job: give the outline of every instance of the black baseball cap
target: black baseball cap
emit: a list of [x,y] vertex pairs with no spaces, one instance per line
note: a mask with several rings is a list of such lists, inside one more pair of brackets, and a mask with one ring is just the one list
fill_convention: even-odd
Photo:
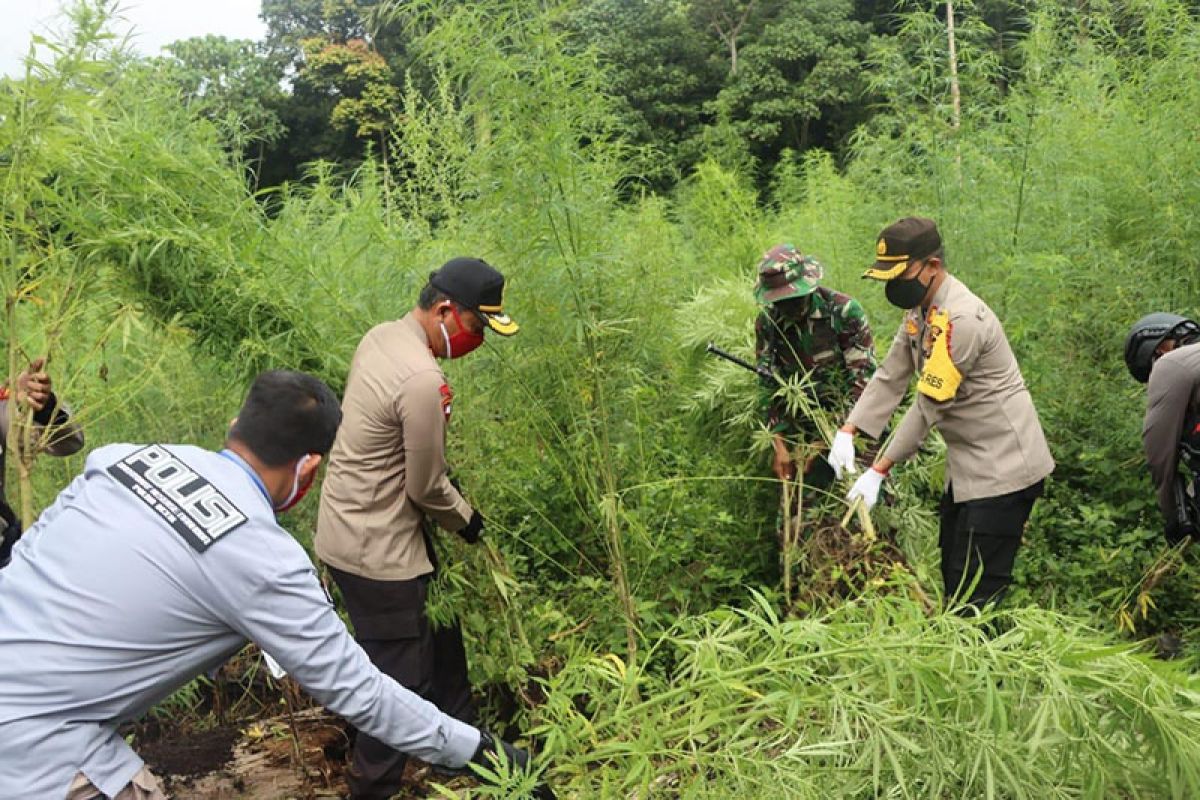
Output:
[[902,274],[910,261],[920,261],[938,251],[942,244],[935,222],[931,219],[919,217],[907,217],[897,221],[881,231],[876,244],[876,260],[872,267],[865,272],[863,277],[879,280],[890,280]]
[[491,329],[501,335],[508,336],[516,333],[520,326],[502,311],[502,298],[505,280],[501,273],[481,259],[465,257],[457,257],[448,261],[432,274],[429,281],[433,287],[463,307],[477,312],[485,319]]

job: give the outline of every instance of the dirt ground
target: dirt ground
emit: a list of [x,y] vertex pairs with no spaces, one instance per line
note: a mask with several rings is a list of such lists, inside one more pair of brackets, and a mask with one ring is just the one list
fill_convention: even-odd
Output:
[[[346,776],[352,731],[344,722],[318,707],[298,711],[292,719],[285,715],[259,720],[241,727],[232,725],[194,732],[144,730],[135,748],[162,782],[169,796],[178,800],[308,800],[319,798],[339,798],[347,796]],[[405,774],[405,785],[398,798],[419,798],[436,796],[428,784],[429,780],[459,789],[473,784],[469,778],[449,778],[432,774],[430,766],[411,758]]]

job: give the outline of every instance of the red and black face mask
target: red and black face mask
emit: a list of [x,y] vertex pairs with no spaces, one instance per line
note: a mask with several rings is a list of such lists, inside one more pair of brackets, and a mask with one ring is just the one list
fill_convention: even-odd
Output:
[[468,329],[464,323],[455,305],[451,303],[449,306],[459,330],[452,336],[449,335],[444,322],[439,322],[440,327],[446,348],[446,357],[452,359],[464,356],[478,348],[484,342],[484,334],[480,332],[474,332]]
[[315,470],[302,487],[300,483],[300,472],[310,456],[306,455],[297,462],[295,470],[293,486],[287,498],[282,502],[274,507],[274,511],[278,514],[283,513],[297,505],[309,491],[315,480]]

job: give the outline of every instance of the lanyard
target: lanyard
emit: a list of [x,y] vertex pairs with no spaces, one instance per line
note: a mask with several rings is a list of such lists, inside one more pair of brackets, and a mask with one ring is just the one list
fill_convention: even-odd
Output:
[[227,448],[220,451],[219,455],[238,465],[251,479],[266,500],[269,506],[273,509],[274,503],[269,494],[263,482],[256,472],[248,465],[246,461],[237,454]]

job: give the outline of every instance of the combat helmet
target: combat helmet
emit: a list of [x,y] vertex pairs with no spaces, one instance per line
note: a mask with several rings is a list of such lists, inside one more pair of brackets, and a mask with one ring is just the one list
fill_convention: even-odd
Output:
[[1156,350],[1165,339],[1190,339],[1200,336],[1200,326],[1195,321],[1177,314],[1166,312],[1154,312],[1144,316],[1133,325],[1126,340],[1124,352],[1125,362],[1130,373],[1135,380],[1144,383],[1148,382],[1152,367],[1157,357]]

